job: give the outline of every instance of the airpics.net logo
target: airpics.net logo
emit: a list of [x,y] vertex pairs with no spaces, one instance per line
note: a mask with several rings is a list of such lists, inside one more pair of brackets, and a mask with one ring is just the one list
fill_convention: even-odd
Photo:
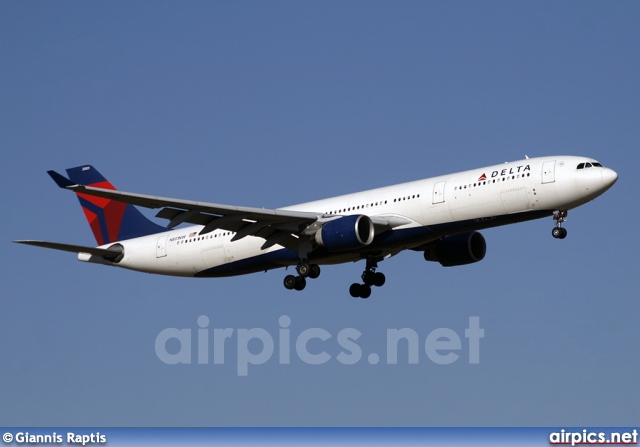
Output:
[[[286,315],[279,317],[278,326],[269,331],[263,328],[211,328],[209,316],[201,315],[196,320],[197,328],[166,328],[159,332],[155,340],[155,353],[160,361],[168,365],[226,365],[235,364],[237,376],[246,376],[257,366],[276,362],[280,365],[288,365],[297,360],[308,365],[322,365],[333,361],[343,365],[353,365],[363,362],[373,365],[381,364],[394,365],[399,363],[416,364],[425,361],[439,365],[448,365],[465,360],[470,364],[478,364],[480,360],[480,342],[485,336],[485,330],[480,327],[480,318],[476,316],[469,317],[467,327],[459,331],[441,327],[426,333],[409,328],[386,328],[386,346],[381,350],[371,350],[366,355],[360,342],[364,334],[355,328],[344,328],[334,333],[322,328],[316,327],[300,330],[292,330],[292,319]],[[380,351],[386,352],[383,356],[379,355]]]

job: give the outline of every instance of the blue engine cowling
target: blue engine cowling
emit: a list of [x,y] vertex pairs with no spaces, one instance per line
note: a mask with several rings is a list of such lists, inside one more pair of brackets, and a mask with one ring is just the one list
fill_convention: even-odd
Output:
[[316,232],[315,239],[318,244],[333,252],[338,251],[343,251],[355,249],[371,244],[374,238],[374,226],[370,218],[365,215],[353,215],[337,218],[326,223]]
[[479,233],[474,231],[472,232],[464,233],[448,236],[438,241],[432,245],[424,252],[424,256],[427,261],[439,262],[443,266],[447,267],[465,265],[477,262],[483,259],[486,253],[486,243],[484,237]]

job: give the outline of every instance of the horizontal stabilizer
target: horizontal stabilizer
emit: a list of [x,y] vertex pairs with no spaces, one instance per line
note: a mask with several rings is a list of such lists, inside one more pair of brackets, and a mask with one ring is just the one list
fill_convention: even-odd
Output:
[[123,251],[121,246],[115,246],[107,249],[90,247],[66,244],[33,240],[17,240],[12,242],[23,244],[47,248],[64,251],[75,253],[86,253],[88,254],[102,257],[106,259],[114,259],[122,255]]

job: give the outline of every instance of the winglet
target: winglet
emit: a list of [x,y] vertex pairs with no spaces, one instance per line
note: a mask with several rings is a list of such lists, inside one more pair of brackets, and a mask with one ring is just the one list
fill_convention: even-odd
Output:
[[103,245],[121,240],[130,239],[167,231],[167,229],[152,222],[139,212],[133,205],[117,200],[112,197],[101,198],[85,194],[86,189],[91,187],[97,190],[117,191],[115,187],[91,165],[83,165],[67,169],[68,178],[52,170],[47,172],[60,188],[70,190],[75,192],[82,207],[85,216],[91,228],[98,245]]
[[58,173],[52,170],[47,171],[47,172],[60,188],[64,188],[65,189],[69,187],[74,185],[74,183],[70,181],[70,180]]

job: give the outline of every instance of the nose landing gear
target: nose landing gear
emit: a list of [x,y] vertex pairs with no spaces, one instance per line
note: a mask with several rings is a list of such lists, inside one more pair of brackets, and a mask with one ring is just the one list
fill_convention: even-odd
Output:
[[567,220],[568,211],[564,210],[560,210],[554,212],[553,218],[556,223],[554,228],[552,230],[552,237],[559,239],[564,239],[567,235],[567,230],[562,227],[562,223]]

